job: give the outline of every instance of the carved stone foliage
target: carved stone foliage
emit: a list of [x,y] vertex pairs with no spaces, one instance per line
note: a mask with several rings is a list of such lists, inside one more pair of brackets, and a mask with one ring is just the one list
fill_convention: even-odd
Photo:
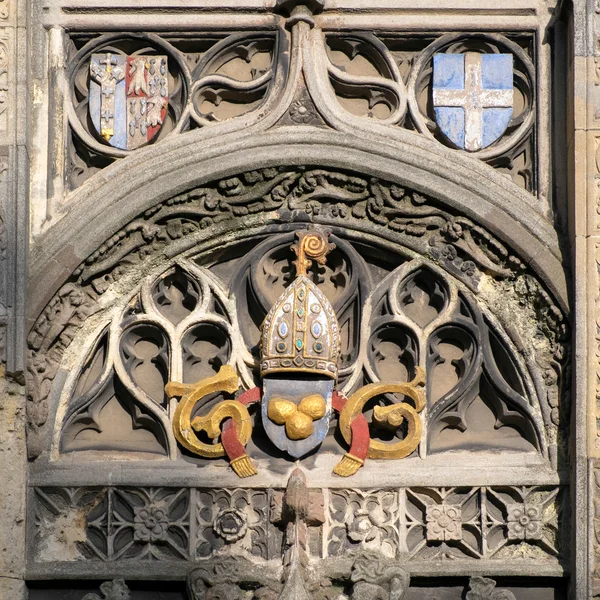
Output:
[[130,600],[131,596],[130,591],[124,580],[115,580],[113,581],[104,582],[100,587],[100,595],[93,593],[87,594],[81,600]]
[[267,569],[241,557],[225,557],[217,561],[209,561],[197,567],[190,572],[187,579],[187,585],[189,600],[276,600],[282,584]]
[[472,577],[469,582],[469,590],[465,596],[466,600],[516,600],[514,594],[507,590],[497,589],[495,581],[491,579],[482,577]]
[[[352,244],[338,236],[328,266],[310,274],[332,303],[343,333],[340,379],[344,393],[381,378],[409,380],[418,365],[428,374],[429,442],[423,453],[478,445],[473,423],[487,424],[493,446],[540,451],[555,461],[560,442],[562,371],[567,360],[565,317],[522,261],[488,233],[465,218],[442,211],[432,199],[385,182],[327,170],[274,168],[243,174],[185,194],[157,206],[110,239],[81,265],[40,316],[29,337],[29,447],[32,455],[40,453],[51,385],[77,329],[85,322],[98,324],[95,334],[78,341],[78,353],[86,356],[65,388],[60,413],[62,433],[55,445],[65,451],[103,447],[178,456],[169,421],[174,404],[165,397],[163,387],[168,379],[192,383],[216,371],[227,362],[234,365],[246,389],[255,385],[259,326],[269,308],[292,278],[292,268],[285,250],[294,234],[269,237],[260,244],[242,240],[215,259],[200,255],[194,259],[193,246],[217,231],[225,233],[237,220],[303,214],[313,221],[360,231],[371,226],[433,261],[407,260],[405,250],[383,262],[372,240]],[[136,288],[136,269],[157,259],[171,243],[185,244],[188,257]],[[117,309],[109,299],[111,286],[118,286],[123,300]],[[133,420],[135,432],[112,425]],[[438,273],[433,263],[442,267],[451,277]],[[478,303],[469,289],[482,297]]]
[[[263,570],[241,558],[228,558],[218,563],[209,561],[191,570],[188,575],[186,600],[203,600],[207,598],[228,600],[233,599],[273,599],[278,597],[280,586],[279,582],[264,575]],[[387,561],[375,553],[364,553],[353,562],[346,588],[323,585],[311,591],[311,598],[343,600],[349,599],[362,600],[400,600],[414,597],[409,590],[410,575],[400,564]],[[443,600],[514,600],[522,598],[489,577],[473,576],[465,585],[433,587],[415,586],[413,592],[419,597]],[[100,595],[92,593],[86,595],[80,600],[130,600],[131,593],[127,584],[122,579],[101,583]],[[542,590],[519,588],[528,598],[537,592],[536,598],[556,598],[554,591],[547,588]],[[146,592],[145,597],[159,598]]]
[[267,492],[262,490],[240,489],[235,491],[224,489],[199,491],[197,498],[197,525],[198,537],[196,554],[198,558],[204,558],[233,544],[251,555],[265,559],[269,558],[268,532],[269,498]]
[[503,487],[499,488],[417,488],[379,491],[331,490],[329,511],[330,523],[327,546],[328,555],[333,556],[346,552],[376,549],[387,557],[407,557],[412,560],[501,559],[513,559],[521,556],[551,561],[561,556],[563,539],[559,527],[564,504],[556,488],[535,487],[531,488]]
[[90,563],[123,564],[169,562],[183,564],[213,560],[217,563],[225,556],[244,557],[259,566],[280,559],[289,579],[294,569],[314,584],[321,579],[302,571],[309,565],[326,567],[341,558],[363,561],[365,556],[375,553],[382,562],[382,573],[399,561],[417,564],[447,560],[464,566],[466,573],[474,561],[487,560],[495,561],[518,560],[523,564],[558,565],[565,557],[563,543],[564,501],[560,489],[548,487],[430,488],[405,488],[385,490],[325,490],[330,502],[324,511],[322,491],[294,495],[289,485],[287,491],[256,489],[137,488],[125,487],[37,487],[30,510],[35,522],[35,536],[31,543],[33,563],[68,565]]
[[28,382],[30,398],[27,412],[29,431],[29,439],[35,453],[40,444],[40,430],[46,423],[48,416],[47,398],[54,378],[59,367],[63,353],[71,342],[75,332],[94,311],[89,297],[77,284],[69,283],[62,287],[60,291],[46,307],[28,338],[28,346],[33,351],[28,366]]
[[41,562],[116,561],[192,561],[232,553],[267,560],[271,557],[268,547],[269,536],[278,537],[271,525],[269,491],[256,490],[149,488],[61,488],[53,487],[36,489],[34,514],[36,530],[35,560]]
[[[339,600],[351,598],[363,600],[373,599],[396,600],[422,597],[443,600],[518,600],[522,598],[557,598],[555,590],[510,586],[516,593],[506,588],[504,583],[487,577],[473,576],[466,583],[453,586],[425,587],[419,584],[408,590],[409,575],[400,565],[387,562],[378,555],[366,553],[354,562],[346,588],[322,587],[316,591],[311,590],[315,599],[328,598]],[[190,571],[187,577],[187,594],[180,596],[188,600],[203,600],[207,598],[239,599],[273,599],[278,597],[279,583],[264,576],[262,570],[242,559],[226,559],[220,563],[208,562]],[[129,587],[123,580],[105,581],[100,587],[100,595],[93,593],[85,595],[81,600],[131,600],[130,586],[136,592],[135,583],[131,582]],[[160,598],[164,592],[158,592],[156,596],[146,591],[143,598]],[[53,600],[59,596],[52,595],[44,597]],[[226,573],[230,574],[229,580],[225,581]]]
[[534,41],[531,35],[469,34],[449,34],[434,38],[429,34],[384,36],[365,31],[342,33],[321,30],[308,11],[301,20],[292,17],[287,28],[283,27],[272,33],[251,31],[220,37],[199,33],[190,38],[149,34],[111,34],[93,38],[73,37],[69,79],[71,88],[70,101],[69,183],[74,189],[88,177],[128,152],[113,147],[94,131],[88,116],[90,91],[89,66],[92,55],[111,53],[116,56],[165,56],[169,60],[168,86],[170,93],[167,119],[152,144],[194,128],[220,126],[225,131],[253,127],[258,131],[274,126],[328,126],[340,130],[367,128],[371,122],[379,127],[410,129],[441,144],[456,148],[437,123],[431,93],[434,54],[506,55],[512,58],[512,114],[505,132],[493,145],[471,153],[498,169],[527,190],[534,191],[536,182],[534,145],[535,97]]
[[331,493],[329,512],[332,525],[330,531],[327,550],[329,555],[340,553],[345,549],[360,548],[368,551],[377,549],[385,556],[394,557],[398,554],[400,542],[398,531],[394,524],[398,518],[398,494],[394,491],[384,492],[352,491],[348,492],[339,490]]
[[410,577],[407,571],[400,565],[391,561],[382,560],[381,555],[376,552],[360,554],[353,563],[351,578],[353,585],[352,589],[351,600],[374,600],[379,598],[403,600],[408,590],[410,582]]
[[69,488],[47,488],[37,490],[35,518],[37,539],[36,559],[40,561],[75,561],[90,560],[95,561],[148,560],[184,560],[188,558],[191,546],[190,537],[190,494],[188,489],[122,488],[82,489]]

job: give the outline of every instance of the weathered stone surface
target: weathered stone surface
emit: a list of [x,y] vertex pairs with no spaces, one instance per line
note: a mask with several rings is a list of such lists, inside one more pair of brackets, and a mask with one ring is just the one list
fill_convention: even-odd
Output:
[[0,512],[2,516],[0,524],[0,592],[4,591],[4,598],[20,598],[24,591],[25,533],[26,483],[27,474],[25,454],[25,424],[24,420],[25,400],[25,391],[23,386],[10,378],[6,378],[3,366],[0,370],[0,471],[2,475],[2,484],[0,488]]
[[[7,364],[0,380],[0,598],[25,598],[25,578],[32,582],[31,598],[81,600],[184,599],[214,599],[414,600],[418,598],[532,600],[567,598],[584,599],[600,595],[598,532],[599,389],[598,290],[600,153],[600,6],[597,2],[429,0],[123,0],[0,0],[0,361]],[[247,445],[259,474],[242,484],[223,461],[203,461],[182,451],[170,431],[177,400],[164,397],[164,376],[192,384],[233,361],[245,390],[257,385],[255,335],[271,294],[292,271],[276,245],[258,259],[254,248],[310,224],[331,228],[343,252],[314,279],[332,295],[346,342],[340,389],[349,396],[361,386],[385,379],[409,381],[413,367],[426,369],[423,441],[417,452],[395,464],[372,458],[348,481],[330,474],[350,441],[330,432],[319,451],[294,464],[257,435]],[[108,50],[127,56],[169,56],[169,108],[151,145],[112,149],[89,127],[89,57]],[[514,91],[510,124],[489,147],[457,152],[432,109],[432,56],[512,56]],[[366,406],[365,417],[387,443],[401,443],[406,423],[380,419],[384,406]],[[25,460],[25,422],[31,459],[30,471]],[[25,528],[33,539],[25,565]],[[32,489],[26,518],[26,484]]]

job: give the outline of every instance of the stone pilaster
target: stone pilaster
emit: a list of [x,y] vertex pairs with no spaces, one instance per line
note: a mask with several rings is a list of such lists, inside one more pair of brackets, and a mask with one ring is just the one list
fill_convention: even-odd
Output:
[[0,489],[0,598],[20,600],[27,596],[25,581],[25,498],[27,469],[25,442],[25,393],[23,385],[25,343],[24,322],[25,291],[28,227],[29,152],[27,134],[27,109],[28,105],[27,80],[28,67],[27,60],[27,2],[23,0],[0,0],[0,471],[2,478]]
[[0,190],[0,274],[0,326],[3,330],[0,335],[4,342],[0,344],[1,357],[7,364],[7,373],[23,371],[25,346],[24,317],[27,243],[28,239],[28,225],[29,151],[27,137],[27,109],[29,96],[27,92],[27,61],[23,59],[27,54],[27,39],[28,35],[26,9],[28,3],[21,0],[1,0],[0,5]]
[[597,1],[575,1],[570,33],[573,46],[572,61],[567,72],[572,74],[567,103],[571,102],[571,117],[572,127],[568,127],[568,145],[571,163],[569,171],[569,205],[574,277],[574,338],[573,343],[575,372],[574,433],[575,439],[572,445],[574,508],[576,515],[587,515],[588,519],[576,519],[580,524],[573,533],[573,562],[574,570],[572,598],[600,597],[600,548],[594,528],[596,505],[600,500],[595,474],[600,456],[600,42],[600,6]]
[[25,391],[23,386],[13,379],[5,376],[4,368],[0,368],[0,473],[2,473],[2,485],[0,485],[0,513],[2,517],[0,524],[0,598],[8,600],[24,600],[27,595],[24,579],[25,553],[25,522],[27,466],[26,461],[24,416],[25,412]]

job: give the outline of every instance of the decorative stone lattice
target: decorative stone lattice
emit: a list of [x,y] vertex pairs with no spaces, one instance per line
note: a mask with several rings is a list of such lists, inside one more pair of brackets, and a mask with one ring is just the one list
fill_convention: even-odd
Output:
[[[535,122],[534,46],[532,37],[526,34],[508,37],[489,33],[444,35],[434,39],[427,35],[407,37],[378,35],[368,32],[355,31],[350,34],[322,32],[311,17],[312,27],[308,32],[295,24],[290,31],[236,33],[220,39],[199,34],[192,40],[140,33],[130,38],[121,34],[104,35],[90,41],[73,37],[72,42],[74,55],[69,74],[72,108],[70,121],[69,178],[72,187],[76,187],[100,169],[132,151],[107,140],[90,123],[89,113],[99,120],[94,79],[89,78],[90,64],[109,53],[114,61],[128,65],[145,58],[149,69],[151,60],[169,62],[164,85],[169,91],[168,108],[160,104],[162,127],[152,129],[155,144],[169,136],[178,135],[191,128],[230,124],[231,128],[316,125],[342,129],[372,122],[382,127],[411,129],[442,144],[456,147],[437,124],[431,97],[433,56],[441,54],[478,56],[503,54],[514,61],[509,76],[515,86],[508,91],[516,97],[505,132],[496,143],[473,153],[510,177],[519,185],[533,192],[535,184],[534,126]],[[303,51],[308,53],[310,60],[302,61]]]
[[[277,540],[281,538],[276,524],[281,523],[281,492],[274,490],[223,490],[159,488],[37,488],[33,508],[37,533],[34,552],[36,562],[57,563],[135,561],[178,561],[185,563],[231,553],[264,562],[280,556]],[[307,555],[315,559],[327,559],[371,551],[389,559],[402,559],[417,563],[439,560],[463,561],[466,569],[472,561],[524,558],[555,564],[563,555],[563,532],[560,525],[565,503],[557,487],[501,487],[497,488],[405,488],[385,491],[329,490],[330,504],[324,522],[310,519],[309,538],[324,539],[325,545],[308,543]],[[535,532],[523,537],[514,535],[514,506],[518,503],[535,508],[539,517]],[[436,528],[431,527],[435,515]]]

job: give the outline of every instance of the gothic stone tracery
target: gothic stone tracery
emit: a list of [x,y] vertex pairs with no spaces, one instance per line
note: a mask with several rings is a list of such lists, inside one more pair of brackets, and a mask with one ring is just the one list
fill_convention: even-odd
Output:
[[[460,298],[441,280],[435,284],[428,272],[404,266],[388,279],[395,299],[389,308],[377,308],[382,292],[361,275],[370,269],[347,243],[341,245],[332,267],[336,276],[322,281],[338,294],[338,319],[346,324],[346,349],[342,348],[342,374],[351,372],[358,357],[371,381],[377,381],[374,364],[386,360],[368,338],[373,335],[380,345],[397,338],[388,325],[361,332],[362,320],[375,320],[390,312],[399,316],[406,311],[409,320],[425,331],[434,314],[458,311],[459,320],[472,319],[457,343],[472,363],[484,365],[499,358],[492,358],[497,340],[527,343],[513,326],[515,313],[506,302],[508,292],[513,294],[514,308],[542,319],[531,333],[541,342],[532,345],[531,380],[520,383],[501,369],[503,379],[514,379],[516,388],[503,393],[540,398],[537,417],[525,403],[520,410],[529,411],[529,426],[520,426],[529,442],[555,461],[558,455],[560,415],[556,401],[561,383],[560,374],[565,358],[563,317],[539,283],[527,272],[522,262],[489,234],[466,219],[445,213],[431,200],[401,188],[347,174],[307,169],[295,173],[285,169],[269,169],[221,181],[213,187],[191,192],[153,209],[144,219],[134,222],[112,239],[75,272],[75,278],[60,291],[34,329],[30,339],[32,353],[30,417],[31,451],[35,452],[35,436],[45,429],[49,390],[61,360],[80,323],[102,310],[101,300],[118,280],[124,281],[131,266],[159,255],[171,240],[188,240],[190,245],[205,236],[210,222],[225,229],[237,215],[243,216],[252,209],[256,215],[274,210],[308,211],[315,221],[363,228],[373,222],[397,235],[406,245],[430,257],[432,264],[440,264],[469,290],[477,291],[507,329],[482,340],[480,330],[468,334],[469,327],[486,328],[471,309],[460,308],[468,297]],[[143,403],[152,414],[157,402],[164,405],[163,377],[180,378],[171,369],[186,362],[174,357],[173,337],[156,329],[158,316],[169,330],[178,327],[182,334],[187,330],[179,323],[192,313],[201,315],[196,331],[183,345],[184,356],[196,336],[208,337],[220,357],[208,371],[194,371],[194,378],[213,373],[233,355],[245,385],[251,387],[255,376],[247,369],[256,360],[257,328],[274,300],[272,281],[287,282],[291,271],[276,272],[290,262],[272,240],[263,242],[265,256],[255,253],[258,268],[250,268],[250,296],[244,287],[227,289],[227,283],[201,273],[189,279],[182,267],[148,284],[136,304],[123,306],[127,333],[117,354],[106,346],[110,336],[99,336],[94,369],[108,378],[110,364],[118,355],[118,371],[129,383],[134,398],[148,397]],[[136,391],[131,369],[156,368],[155,384],[145,377],[146,385],[160,386],[153,392]],[[411,349],[414,324],[407,334],[405,354],[415,354],[405,372],[408,377],[415,366],[425,367],[426,349]],[[431,305],[429,316],[413,315],[413,289]],[[459,335],[456,326],[445,333],[439,328],[429,343],[434,357],[436,345],[445,346],[444,338]],[[154,339],[148,360],[132,353],[138,339]],[[361,378],[357,369],[343,389],[348,394]],[[367,315],[351,316],[357,305],[369,306]],[[484,282],[493,276],[497,292],[490,295]],[[169,455],[176,457],[169,433],[164,433]],[[248,306],[260,306],[257,316],[248,313]],[[66,408],[66,419],[81,400]],[[335,202],[312,200],[325,194]],[[156,313],[144,326],[146,312]],[[482,352],[488,343],[490,355],[486,360]],[[544,380],[535,372],[542,366]],[[106,319],[97,314],[97,326]],[[529,320],[524,316],[520,325],[526,326]],[[499,371],[494,366],[486,378]],[[244,262],[238,277],[244,276]],[[243,343],[236,352],[233,345]],[[458,371],[466,376],[466,367]]]
[[[212,181],[153,205],[108,239],[76,268],[34,323],[28,339],[28,449],[32,463],[30,575],[35,578],[86,578],[91,570],[105,583],[87,593],[85,600],[128,600],[139,579],[176,579],[172,591],[190,599],[410,599],[421,590],[437,594],[440,578],[448,579],[443,598],[518,600],[520,594],[559,594],[569,563],[567,533],[569,485],[556,474],[567,465],[569,332],[565,314],[526,256],[516,251],[464,212],[420,191],[362,172],[311,164],[292,166],[279,162]],[[539,187],[536,67],[538,49],[532,32],[417,34],[322,30],[314,16],[324,9],[320,2],[277,2],[282,27],[231,34],[68,34],[67,187],[74,192],[116,162],[199,129],[227,132],[292,127],[389,136],[408,131],[439,148],[461,150],[527,191],[535,211],[552,211]],[[313,332],[315,353],[324,352],[323,366],[301,346],[295,356],[307,368],[334,381],[316,382],[280,360],[289,332],[282,324],[288,294],[309,294],[326,319],[315,324],[299,315],[300,330]],[[324,239],[330,254],[302,259],[304,237]],[[367,443],[358,457],[354,451],[358,420]],[[515,476],[498,477],[493,469],[514,464]],[[541,576],[540,589],[526,579],[534,571]],[[387,453],[398,460],[382,465]]]
[[[78,269],[37,324],[31,337],[32,379],[30,450],[55,460],[149,459],[194,462],[218,488],[224,465],[180,451],[170,423],[178,402],[164,393],[169,379],[193,384],[231,364],[244,391],[258,383],[260,324],[295,274],[290,246],[307,224],[283,224],[242,237],[228,238],[227,231],[238,219],[272,214],[309,215],[315,223],[332,228],[334,248],[325,265],[313,264],[307,275],[329,300],[340,324],[339,386],[346,395],[368,383],[386,380],[409,381],[420,367],[427,376],[427,409],[423,415],[423,440],[410,460],[422,463],[452,451],[489,452],[536,457],[540,465],[563,461],[563,419],[557,404],[565,361],[563,317],[539,282],[501,243],[469,220],[442,210],[434,199],[357,174],[310,168],[274,168],[240,175],[185,194],[154,208],[114,237]],[[401,487],[402,474],[420,468],[409,461],[399,472],[395,489],[325,489],[328,508],[301,530],[307,564],[345,553],[376,552],[382,561],[410,561],[420,573],[430,561],[449,559],[458,564],[456,576],[469,574],[473,562],[484,561],[490,574],[504,561],[515,561],[516,573],[539,563],[555,574],[563,570],[565,493],[549,481],[539,486]],[[266,573],[281,559],[280,545],[293,533],[278,512],[287,475],[277,483],[252,489],[39,486],[31,510],[37,524],[35,571],[44,574],[46,566],[84,572],[89,561],[105,565],[98,572],[110,573],[123,559],[134,569],[148,561],[176,563],[182,579],[198,560],[213,560],[229,550],[265,565]],[[268,474],[274,455],[286,473],[289,465],[257,428],[246,447],[260,473]],[[329,473],[345,450],[327,437],[322,450],[302,463],[311,470],[320,454],[329,462],[314,472]],[[329,594],[339,578],[353,581],[350,566],[333,562],[331,575],[319,576],[318,593]],[[215,226],[223,231],[225,243],[217,253],[198,253],[198,247]],[[531,324],[529,361],[516,350],[528,340],[513,327],[516,316]],[[283,582],[313,581],[313,570],[298,574],[285,560],[280,565]],[[405,434],[375,427],[370,434],[386,446]],[[202,595],[217,593],[218,581],[206,563]],[[161,255],[175,241],[184,241],[188,249],[166,263]],[[369,231],[389,231],[387,261],[381,262],[380,243]],[[75,517],[83,525],[65,541],[61,532]],[[226,396],[216,393],[196,413],[202,416]],[[355,590],[384,584],[356,580]],[[475,581],[471,595],[490,585]],[[45,413],[56,414],[56,423],[39,419]],[[398,399],[380,397],[382,407]],[[49,439],[48,451],[35,444]],[[363,469],[379,468],[373,459]],[[392,593],[388,583],[378,593]],[[538,378],[541,364],[547,377]],[[139,280],[139,268],[149,274]]]

